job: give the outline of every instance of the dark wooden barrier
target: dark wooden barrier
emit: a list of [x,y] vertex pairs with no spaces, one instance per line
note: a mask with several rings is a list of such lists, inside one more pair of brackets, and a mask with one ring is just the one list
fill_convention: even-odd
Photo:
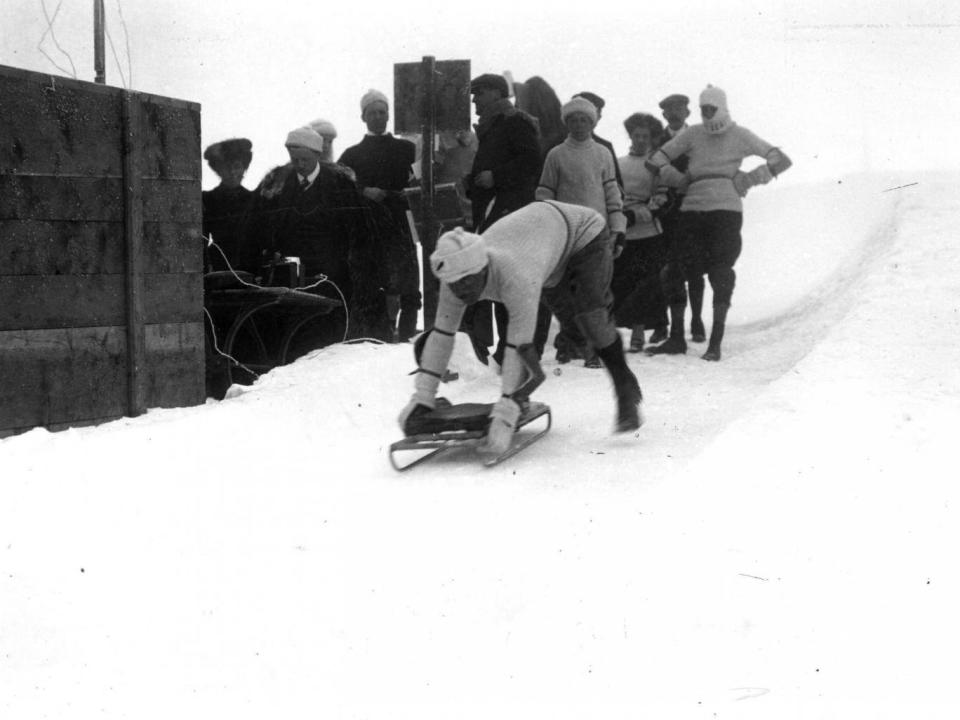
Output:
[[147,408],[195,405],[204,402],[204,337],[201,223],[200,108],[198,104],[0,66],[0,436],[39,426],[54,429],[140,414]]

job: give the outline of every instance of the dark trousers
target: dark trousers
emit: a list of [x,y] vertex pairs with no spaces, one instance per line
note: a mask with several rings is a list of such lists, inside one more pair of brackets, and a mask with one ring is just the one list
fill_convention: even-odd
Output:
[[646,328],[667,326],[666,303],[660,280],[660,273],[667,261],[667,242],[664,234],[649,238],[627,241],[621,255],[615,260],[611,287],[614,298],[614,315],[618,326],[627,327],[643,324]]
[[742,248],[742,213],[734,211],[717,210],[703,212],[681,211],[676,236],[669,248],[669,260],[661,275],[664,294],[668,303],[685,305],[687,300],[685,284],[687,278],[706,274],[711,285],[714,305],[729,305],[735,285],[736,275],[733,268]]
[[616,332],[612,319],[613,296],[610,287],[613,270],[612,245],[608,231],[605,230],[584,248],[570,257],[564,275],[556,286],[543,289],[543,300],[557,317],[562,328],[567,327],[577,328],[581,337],[598,349],[605,347],[615,340]]

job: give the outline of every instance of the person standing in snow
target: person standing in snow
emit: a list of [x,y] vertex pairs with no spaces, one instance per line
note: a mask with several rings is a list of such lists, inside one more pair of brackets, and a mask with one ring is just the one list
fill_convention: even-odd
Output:
[[[474,78],[469,86],[479,123],[475,125],[478,145],[470,173],[464,180],[464,189],[472,204],[472,218],[474,230],[481,233],[505,216],[533,201],[540,164],[540,150],[536,121],[510,103],[507,80],[501,75],[487,73]],[[486,361],[488,347],[494,343],[489,304],[485,303],[469,310],[465,323],[474,343],[475,352]],[[502,306],[494,305],[499,336],[505,336],[508,317]],[[494,360],[502,365],[504,348],[502,338],[494,352]]]
[[291,162],[268,172],[256,190],[247,232],[267,265],[279,258],[294,256],[300,258],[302,274],[309,283],[322,276],[326,279],[316,290],[337,300],[342,292],[347,304],[350,337],[385,337],[387,320],[378,251],[375,245],[369,208],[365,206],[354,182],[344,173],[321,161],[323,150],[323,138],[309,127],[299,127],[288,133],[285,145]]
[[619,160],[623,176],[624,211],[627,221],[626,237],[623,251],[615,261],[612,288],[614,299],[614,312],[618,325],[631,328],[630,352],[638,352],[643,349],[646,328],[666,323],[666,308],[658,275],[666,263],[666,241],[655,213],[660,203],[666,199],[657,187],[657,178],[646,166],[646,162],[658,146],[663,129],[659,120],[650,114],[634,113],[624,121],[624,127],[631,141],[630,152]]
[[215,143],[206,148],[204,156],[210,167],[222,180],[215,189],[202,192],[202,232],[205,237],[212,238],[218,249],[206,248],[206,271],[227,270],[228,266],[236,270],[256,271],[258,261],[257,250],[244,242],[243,226],[253,198],[253,193],[241,184],[252,159],[252,142],[245,138],[235,138]]
[[[595,106],[587,98],[575,97],[562,107],[562,118],[568,129],[567,139],[548,153],[536,192],[537,200],[558,200],[591,208],[603,216],[614,239],[614,256],[619,255],[623,245],[626,221],[622,208],[622,195],[616,176],[613,157],[607,149],[594,140],[592,133],[597,117]],[[561,326],[555,341],[558,362],[568,362],[572,357],[571,346],[582,350],[586,367],[600,367],[600,360],[573,322],[572,307],[565,303],[554,301],[554,312]]]
[[[619,187],[623,189],[623,180],[616,152],[611,142],[599,136],[593,131],[592,136],[595,142],[606,148],[610,153],[613,159],[616,179]],[[605,105],[605,100],[595,93],[588,91],[582,91],[573,96],[574,98],[579,97],[586,99],[596,108],[597,121],[594,125],[594,130],[602,117],[602,112]]]
[[368,132],[360,143],[345,150],[339,159],[339,163],[354,170],[361,194],[372,204],[380,234],[380,242],[388,273],[386,301],[388,314],[395,329],[395,337],[400,342],[407,342],[416,332],[418,314],[421,304],[419,268],[416,257],[416,249],[409,231],[406,216],[409,207],[403,191],[409,184],[412,177],[416,150],[413,142],[395,137],[388,132],[389,104],[385,94],[371,89],[361,99],[361,118],[367,126]]
[[[676,243],[680,206],[686,189],[686,179],[682,176],[686,172],[689,159],[687,155],[681,155],[670,163],[678,172],[661,178],[661,184],[667,186],[667,202],[658,215],[668,247]],[[690,114],[688,96],[681,94],[672,94],[660,101],[659,106],[667,124],[660,144],[664,144],[674,138],[688,127],[686,120]],[[704,325],[702,319],[702,309],[705,284],[702,272],[690,272],[686,279],[691,313],[690,330],[692,342],[704,342],[706,338]],[[663,323],[657,325],[650,339],[651,343],[658,344],[667,339],[667,318],[664,312]]]
[[[721,344],[736,279],[734,265],[741,251],[742,200],[751,186],[768,183],[793,164],[784,152],[731,120],[725,91],[711,85],[701,92],[699,101],[703,122],[686,130],[660,148],[646,163],[651,172],[658,173],[675,159],[685,154],[689,156],[687,191],[682,203],[679,217],[678,240],[671,249],[671,258],[663,272],[664,293],[670,308],[671,322],[670,335],[664,343],[646,350],[650,354],[679,354],[687,352],[684,334],[684,314],[686,303],[685,279],[692,273],[706,271],[713,293],[713,323],[707,350],[702,357],[707,361],[721,360]],[[764,158],[765,163],[748,172],[740,171],[742,160],[754,155]]]
[[609,285],[612,271],[612,246],[604,218],[592,209],[554,201],[535,202],[503,218],[479,236],[459,228],[442,235],[430,259],[432,271],[442,283],[435,326],[416,343],[422,350],[418,357],[415,392],[398,419],[406,435],[408,418],[434,409],[436,391],[452,353],[456,332],[466,307],[484,297],[505,304],[511,318],[501,376],[502,395],[493,407],[486,449],[499,454],[506,450],[528,394],[523,389],[532,378],[543,378],[533,342],[541,294],[549,306],[560,292],[570,295],[578,323],[596,348],[612,380],[617,400],[616,432],[627,432],[639,428],[642,422],[639,407],[643,397],[637,379],[627,366],[621,339],[608,312],[611,300]]

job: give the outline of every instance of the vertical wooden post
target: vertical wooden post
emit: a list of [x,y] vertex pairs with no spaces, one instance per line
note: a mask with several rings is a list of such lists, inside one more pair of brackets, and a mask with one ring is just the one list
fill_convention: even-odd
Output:
[[425,330],[433,327],[438,300],[439,286],[430,269],[429,255],[436,249],[437,233],[435,207],[434,152],[436,129],[436,77],[434,56],[424,56],[422,60],[421,73],[421,80],[424,93],[421,131],[422,143],[421,166],[421,191],[422,212],[424,231],[421,240],[424,297],[423,302],[424,326]]
[[143,386],[144,354],[143,263],[142,241],[143,227],[143,194],[142,183],[143,161],[141,143],[142,112],[139,93],[124,91],[122,96],[123,144],[123,191],[126,285],[127,363],[128,395],[127,409],[130,416],[137,416],[145,411],[145,394]]
[[105,21],[104,4],[103,0],[94,0],[94,24],[95,82],[101,84],[105,84],[105,47],[104,43],[105,27]]

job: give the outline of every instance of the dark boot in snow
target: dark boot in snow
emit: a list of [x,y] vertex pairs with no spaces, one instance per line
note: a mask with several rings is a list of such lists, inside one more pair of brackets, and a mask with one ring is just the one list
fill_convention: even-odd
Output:
[[714,305],[714,311],[713,324],[711,330],[710,340],[707,350],[701,358],[708,361],[719,361],[721,358],[721,345],[725,329],[725,322],[727,315],[729,304],[723,305]]
[[627,432],[638,429],[643,422],[640,406],[642,399],[642,394],[637,379],[626,363],[621,339],[618,334],[613,343],[598,351],[599,358],[603,361],[612,379],[617,399],[617,419],[615,427],[616,432]]
[[645,334],[645,327],[641,324],[637,324],[632,329],[629,350],[630,353],[642,352],[645,342],[644,338]]
[[583,354],[584,358],[584,368],[598,369],[602,367],[601,361],[595,349],[591,345],[585,346]]
[[706,339],[705,327],[701,318],[696,316],[691,319],[691,341],[699,343],[704,342]]
[[649,355],[668,354],[684,354],[687,349],[686,342],[684,339],[684,316],[685,304],[678,303],[670,306],[671,319],[670,336],[665,342],[659,345],[647,348],[645,352]]

